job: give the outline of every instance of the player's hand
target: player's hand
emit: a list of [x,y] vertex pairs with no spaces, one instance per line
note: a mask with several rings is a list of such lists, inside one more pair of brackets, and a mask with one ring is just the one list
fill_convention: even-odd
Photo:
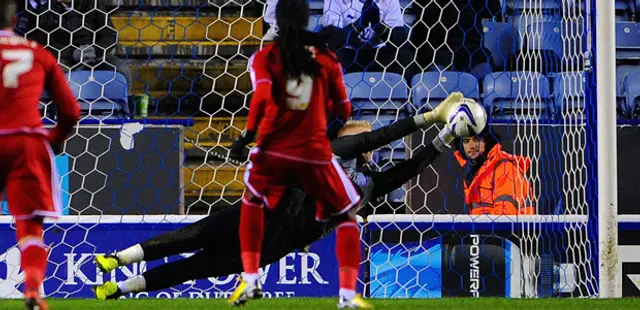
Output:
[[246,160],[247,156],[246,152],[246,146],[254,140],[255,134],[254,132],[250,132],[245,130],[233,143],[230,150],[229,157],[235,160],[242,161]]
[[229,158],[230,158],[237,161],[243,161],[247,159],[246,148],[247,143],[244,143],[238,139],[233,142],[229,154]]
[[449,111],[453,105],[461,101],[464,97],[461,92],[452,92],[448,97],[435,108],[431,111],[423,114],[423,116],[427,124],[440,123],[444,123],[447,121],[446,117]]

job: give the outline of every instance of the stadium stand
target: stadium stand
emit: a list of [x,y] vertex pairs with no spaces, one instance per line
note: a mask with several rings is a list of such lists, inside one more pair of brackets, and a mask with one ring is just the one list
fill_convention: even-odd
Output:
[[550,86],[548,78],[541,74],[536,72],[500,72],[488,75],[484,78],[482,100],[484,106],[488,114],[495,118],[509,118],[515,115],[522,115],[523,111],[536,110],[541,117],[552,116],[552,100],[550,90]]
[[425,72],[415,75],[411,81],[411,91],[412,103],[409,107],[417,113],[425,112],[436,107],[452,92],[459,91],[466,97],[478,100],[480,98],[478,81],[472,74],[461,72],[450,72]]
[[[118,44],[115,49],[116,56],[127,61],[133,72],[130,94],[146,94],[150,96],[149,117],[192,118],[196,123],[185,131],[185,194],[187,198],[205,202],[206,206],[232,204],[243,191],[242,177],[243,169],[224,166],[209,155],[212,151],[223,152],[244,127],[247,103],[251,93],[251,87],[246,68],[248,57],[260,47],[265,27],[263,21],[264,3],[239,0],[231,2],[215,1],[216,7],[203,0],[178,1],[174,0],[107,0],[113,25],[118,32]],[[502,3],[502,16],[482,20],[482,44],[489,52],[495,71],[479,80],[467,71],[420,72],[406,81],[401,74],[376,72],[356,72],[345,75],[345,80],[354,104],[355,118],[370,120],[376,127],[436,105],[451,91],[458,90],[473,98],[480,99],[494,118],[510,118],[526,105],[532,107],[549,116],[565,111],[568,107],[582,109],[585,99],[575,95],[583,94],[580,72],[563,72],[563,68],[554,64],[564,55],[562,40],[564,29],[558,19],[562,9],[556,1],[546,0],[534,3],[509,0]],[[635,95],[626,77],[637,69],[635,61],[640,60],[640,26],[632,21],[638,16],[636,0],[616,0],[618,51],[618,59],[624,62],[618,72],[618,105],[626,117],[631,117],[635,106]],[[72,84],[83,85],[79,93],[84,103],[93,103],[92,110],[115,111],[128,116],[131,102],[114,83],[122,81],[118,76],[109,83],[100,73],[92,78],[108,85],[104,94],[97,96],[90,80],[82,81],[87,73],[77,72],[72,77]],[[541,66],[540,72],[515,72],[515,56],[519,50],[548,51],[555,62]],[[406,157],[405,144],[399,141],[378,151],[375,156],[381,166]],[[412,25],[423,8],[411,1],[403,0],[401,4],[406,25]],[[312,0],[310,30],[320,30],[323,1]],[[540,40],[525,42],[518,31],[532,31],[541,28]],[[534,11],[545,15],[532,24],[521,17]],[[516,83],[524,73],[527,83]]]

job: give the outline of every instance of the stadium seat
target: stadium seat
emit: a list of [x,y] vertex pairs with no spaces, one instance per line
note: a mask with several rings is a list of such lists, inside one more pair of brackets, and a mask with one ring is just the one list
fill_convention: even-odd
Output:
[[529,115],[533,114],[542,116],[546,115],[551,116],[553,112],[549,80],[542,74],[535,72],[526,72],[495,72],[486,76],[483,81],[483,104],[490,117],[499,118],[509,118],[514,115],[520,115],[524,114]]
[[507,0],[503,2],[503,8],[512,11],[522,11],[528,9],[534,10],[551,11],[557,11],[561,9],[559,1],[555,0],[530,1],[515,0]]
[[71,89],[81,105],[81,110],[85,111],[92,115],[103,114],[107,113],[111,116],[129,116],[128,99],[128,84],[125,78],[122,74],[111,71],[74,71],[71,73],[69,82]]
[[616,21],[632,21],[634,16],[636,12],[636,0],[615,0],[615,7]]
[[462,92],[465,97],[479,99],[479,89],[478,80],[471,74],[460,72],[447,71],[443,72],[425,72],[415,75],[411,80],[412,93],[411,94],[412,99],[411,110],[415,109],[416,113],[425,112],[434,108],[444,100],[451,92],[458,91]]
[[308,27],[307,25],[307,30],[314,32],[316,32],[320,30],[322,26],[322,15],[320,14],[311,14],[309,20]]
[[483,28],[483,46],[491,52],[491,57],[495,68],[504,68],[508,67],[508,62],[515,57],[515,52],[519,44],[519,36],[513,29],[512,24],[500,22],[495,22],[488,20],[482,20]]
[[640,60],[640,24],[633,22],[616,22],[616,58],[622,60]]
[[554,94],[556,107],[556,111],[560,114],[564,112],[569,113],[576,110],[584,111],[585,105],[585,78],[583,72],[567,72],[561,73],[554,79]]
[[626,99],[626,107],[627,115],[631,117],[636,117],[635,112],[638,106],[638,100],[640,100],[640,72],[636,72],[628,75],[625,79],[624,87],[625,91]]
[[379,110],[390,110],[395,111],[399,109],[406,110],[408,95],[408,87],[403,78],[402,75],[394,73],[370,72],[355,72],[344,75],[344,78],[349,97],[353,105],[354,110],[372,111],[376,112]]
[[380,111],[380,113],[368,113],[372,111],[368,111],[356,110],[352,115],[353,118],[357,120],[364,120],[369,121],[372,125],[374,130],[379,128],[385,126],[389,125],[399,119],[406,118],[409,114],[404,111],[397,111],[390,110]]
[[632,107],[626,101],[626,88],[625,81],[628,75],[636,72],[640,72],[640,65],[628,65],[622,64],[616,66],[616,93],[617,101],[616,105],[617,107],[625,117],[631,117],[632,111],[628,108]]
[[[563,23],[559,22],[535,22],[527,25],[526,29],[527,33],[534,34],[523,46],[523,50],[533,50],[542,51],[544,56],[552,57],[555,59],[547,59],[543,58],[543,64],[550,65],[549,61],[553,61],[556,62],[560,60],[563,54],[563,40],[562,36],[563,30]],[[559,68],[555,70],[548,70],[550,71],[557,72]],[[547,54],[543,51],[548,51]],[[559,63],[553,63],[556,65]]]

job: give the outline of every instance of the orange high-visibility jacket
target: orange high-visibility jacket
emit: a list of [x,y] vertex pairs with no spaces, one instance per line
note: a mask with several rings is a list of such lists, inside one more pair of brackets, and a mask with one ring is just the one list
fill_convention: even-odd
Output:
[[[509,154],[503,151],[501,145],[497,144],[489,152],[487,158],[478,171],[470,184],[464,181],[465,202],[470,208],[470,214],[514,215],[519,214],[535,214],[535,207],[531,198],[533,194],[531,186],[524,174],[528,171],[531,160],[527,157]],[[455,155],[460,165],[464,167],[468,161],[458,150]]]

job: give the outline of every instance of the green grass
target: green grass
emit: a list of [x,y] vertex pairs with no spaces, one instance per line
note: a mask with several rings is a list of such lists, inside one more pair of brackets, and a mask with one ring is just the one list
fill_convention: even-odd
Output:
[[[483,298],[479,299],[461,298],[446,298],[442,299],[396,300],[371,300],[377,309],[432,309],[436,310],[447,309],[463,310],[468,309],[474,310],[483,309],[495,310],[500,309],[518,310],[525,309],[556,310],[581,309],[586,310],[607,309],[640,309],[640,299],[628,298],[615,300],[611,299],[503,299]],[[49,299],[49,304],[52,310],[71,309],[107,309],[111,310],[126,309],[136,310],[151,309],[194,309],[198,310],[209,309],[231,309],[224,300],[208,299],[147,299],[110,301]],[[293,298],[295,299],[277,299],[252,301],[246,306],[240,309],[263,309],[267,310],[284,309],[290,310],[297,309],[336,309],[336,299]],[[0,309],[22,309],[22,301],[16,300],[0,301]]]

